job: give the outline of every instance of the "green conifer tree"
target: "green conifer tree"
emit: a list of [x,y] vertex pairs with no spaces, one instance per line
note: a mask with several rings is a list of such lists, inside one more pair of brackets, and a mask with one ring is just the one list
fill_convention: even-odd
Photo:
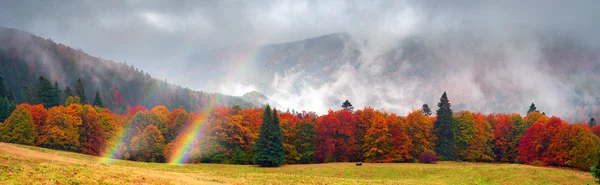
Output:
[[529,111],[528,109],[527,114],[534,112],[539,112],[536,107],[534,103],[533,102],[530,106]]
[[96,91],[95,100],[94,98],[93,106],[103,107],[103,104],[98,91]]
[[432,114],[432,112],[429,106],[427,105],[429,104],[423,104],[421,109],[423,114],[426,116],[431,116]]
[[436,145],[435,152],[444,160],[453,160],[455,156],[455,126],[452,118],[453,114],[450,103],[447,97],[446,92],[444,92],[438,104],[439,109],[437,111],[437,118],[434,124],[434,131],[438,138]]
[[75,95],[80,97],[80,100],[82,104],[84,104],[86,103],[86,99],[84,86],[83,82],[80,77],[77,81],[76,86]]
[[264,111],[263,116],[263,122],[260,128],[259,136],[256,141],[255,150],[254,163],[262,167],[277,167],[283,165],[285,158],[285,152],[283,144],[283,136],[276,110],[271,111],[270,107],[271,106],[267,105]]

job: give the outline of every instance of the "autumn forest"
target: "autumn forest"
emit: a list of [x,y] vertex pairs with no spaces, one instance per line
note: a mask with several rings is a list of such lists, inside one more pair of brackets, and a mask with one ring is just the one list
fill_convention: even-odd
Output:
[[[593,119],[588,123],[571,124],[557,117],[547,117],[532,104],[525,116],[518,114],[485,114],[467,111],[453,112],[445,92],[437,106],[430,108],[426,103],[421,110],[415,110],[407,115],[398,115],[389,112],[367,108],[355,110],[349,101],[324,115],[307,112],[273,110],[269,107],[251,108],[213,106],[203,112],[190,112],[182,108],[169,109],[164,106],[156,106],[150,109],[139,106],[132,107],[124,114],[116,114],[104,107],[101,98],[97,95],[90,101],[85,101],[81,96],[85,90],[80,79],[74,91],[58,89],[41,75],[28,103],[15,105],[10,92],[5,90],[2,83],[1,110],[0,141],[82,153],[110,158],[150,162],[195,163],[254,164],[261,154],[261,137],[278,138],[277,133],[281,133],[282,155],[281,164],[299,164],[341,162],[401,163],[431,161],[431,156],[443,160],[512,163],[519,163],[548,166],[569,167],[588,170],[599,161],[600,127]],[[260,131],[269,125],[273,131]],[[188,150],[180,151],[182,146],[187,146]]]

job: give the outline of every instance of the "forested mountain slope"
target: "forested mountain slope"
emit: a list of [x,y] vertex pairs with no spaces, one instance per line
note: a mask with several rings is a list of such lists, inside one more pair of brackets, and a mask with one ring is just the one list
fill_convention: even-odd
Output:
[[0,27],[0,77],[4,78],[5,86],[12,92],[17,103],[22,103],[31,95],[38,81],[39,76],[43,76],[52,83],[57,82],[62,96],[67,86],[74,92],[78,78],[83,81],[86,99],[84,103],[92,103],[97,90],[106,106],[115,112],[122,113],[129,107],[140,105],[146,107],[152,107],[158,105],[164,105],[169,108],[182,107],[190,111],[201,111],[213,98],[217,105],[229,106],[235,104],[245,107],[254,106],[239,97],[193,90],[168,83],[164,80],[159,80],[131,65],[91,56],[80,50],[54,42],[50,39],[46,39],[15,29]]

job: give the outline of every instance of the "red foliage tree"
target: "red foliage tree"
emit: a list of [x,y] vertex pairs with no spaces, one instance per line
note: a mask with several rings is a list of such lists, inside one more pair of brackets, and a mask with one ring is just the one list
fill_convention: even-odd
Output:
[[316,132],[317,130],[317,135],[315,139],[316,147],[316,151],[315,151],[317,160],[321,162],[342,162],[351,161],[352,159],[356,159],[358,148],[356,144],[355,134],[353,129],[354,119],[352,113],[346,110],[334,111],[330,110],[328,114],[318,118]]

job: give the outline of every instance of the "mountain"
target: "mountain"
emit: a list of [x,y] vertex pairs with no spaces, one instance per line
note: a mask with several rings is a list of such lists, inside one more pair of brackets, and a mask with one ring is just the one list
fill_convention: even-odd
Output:
[[[13,93],[17,103],[23,103],[25,94],[24,87],[33,88],[37,82],[38,76],[43,76],[52,82],[56,81],[62,91],[68,86],[74,91],[76,82],[80,77],[83,81],[87,99],[86,103],[92,103],[96,90],[100,94],[105,106],[118,113],[123,113],[130,107],[140,105],[146,107],[152,107],[156,105],[164,105],[168,108],[182,107],[190,111],[201,111],[212,102],[219,106],[229,106],[235,104],[245,107],[255,106],[241,98],[222,94],[197,91],[168,83],[154,78],[147,73],[125,63],[120,63],[92,56],[78,49],[74,49],[68,46],[21,31],[15,29],[0,27],[0,76],[4,78],[4,83]],[[202,81],[201,77],[196,79],[198,81]]]
[[[293,42],[252,46],[235,46],[213,50],[188,57],[186,65],[196,66],[189,71],[183,70],[184,74],[207,74],[213,83],[203,84],[202,88],[218,90],[224,84],[235,82],[250,87],[287,108],[301,110],[311,110],[321,114],[332,108],[337,108],[346,100],[350,100],[355,107],[372,107],[405,114],[426,103],[434,107],[443,91],[447,92],[455,112],[466,109],[487,113],[500,112],[525,114],[532,101],[543,112],[565,118],[572,122],[582,122],[600,116],[600,85],[600,50],[597,43],[590,43],[574,36],[557,32],[542,32],[530,34],[494,34],[498,32],[475,30],[451,30],[438,33],[412,33],[395,40],[370,39],[345,33],[337,33]],[[209,68],[202,67],[211,63]]]

